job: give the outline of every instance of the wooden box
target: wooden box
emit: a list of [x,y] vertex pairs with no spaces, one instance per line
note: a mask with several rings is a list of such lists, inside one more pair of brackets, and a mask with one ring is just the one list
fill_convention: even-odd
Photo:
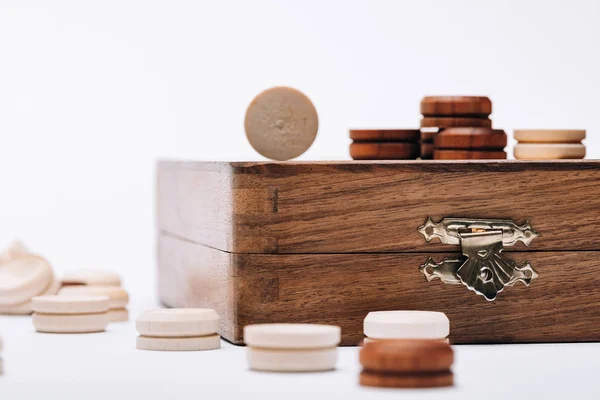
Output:
[[[158,188],[158,272],[160,300],[169,307],[213,307],[222,317],[222,337],[234,343],[242,342],[242,329],[246,324],[274,322],[328,323],[342,326],[343,345],[356,345],[362,338],[362,322],[368,311],[404,309],[445,311],[451,322],[451,340],[455,343],[488,343],[596,341],[600,336],[600,161],[565,161],[531,162],[510,160],[487,162],[471,161],[309,162],[287,163],[265,162],[225,162],[221,163],[160,161],[157,166]],[[462,284],[449,284],[437,279],[428,281],[421,267],[427,260],[464,259],[465,242],[443,244],[437,238],[427,242],[422,227],[429,217],[435,222],[457,220],[511,220],[522,227],[527,220],[532,228],[527,239],[492,250],[496,258],[513,260],[520,267],[529,261],[538,276],[528,286],[514,281],[490,301]],[[505,227],[501,235],[516,233]],[[488,231],[469,228],[472,233]]]

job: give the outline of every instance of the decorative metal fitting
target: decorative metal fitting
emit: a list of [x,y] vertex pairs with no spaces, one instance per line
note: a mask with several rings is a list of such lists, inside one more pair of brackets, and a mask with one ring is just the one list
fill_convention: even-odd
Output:
[[521,282],[528,286],[538,275],[528,262],[519,267],[515,261],[501,254],[505,246],[511,246],[520,241],[526,245],[539,235],[527,221],[523,226],[519,226],[510,220],[496,220],[445,218],[436,224],[429,217],[424,224],[417,229],[425,238],[428,243],[437,236],[443,244],[462,245],[462,256],[437,263],[430,257],[419,269],[425,276],[428,282],[438,277],[445,284],[463,284],[469,289],[491,301],[507,286],[512,286],[517,282]]

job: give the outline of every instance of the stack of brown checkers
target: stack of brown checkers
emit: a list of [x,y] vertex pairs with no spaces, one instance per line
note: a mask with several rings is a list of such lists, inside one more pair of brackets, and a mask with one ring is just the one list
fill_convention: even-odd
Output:
[[394,340],[370,342],[366,343],[359,353],[360,362],[363,367],[359,380],[361,385],[366,386],[398,388],[426,388],[452,386],[454,382],[453,374],[450,369],[454,361],[454,353],[449,344],[438,341],[426,340]]
[[350,130],[350,138],[354,141],[350,146],[350,155],[355,160],[413,160],[419,157],[419,147],[420,131],[417,129],[371,129],[367,130]]
[[439,160],[489,159],[506,159],[507,155],[503,148],[507,145],[507,134],[502,130],[487,128],[477,128],[458,127],[454,128],[448,128],[443,130],[437,134],[434,140],[434,159]]
[[516,159],[542,160],[563,159],[585,159],[586,151],[585,145],[581,143],[586,137],[586,130],[514,130],[514,138],[519,142],[514,149],[514,155]]
[[[497,144],[499,137],[492,137],[492,142],[486,142],[487,139],[481,137],[481,134],[498,133],[504,133],[500,131],[492,130],[492,122],[489,117],[492,112],[492,103],[488,97],[476,96],[426,96],[421,100],[420,109],[423,116],[421,123],[421,159],[428,159],[454,160],[467,159],[493,159],[506,158],[503,149],[505,145]],[[441,147],[436,144],[435,139],[442,131],[454,129],[452,134],[443,139],[445,147]],[[473,140],[465,137],[477,133]],[[478,130],[468,131],[463,128],[479,128]],[[456,135],[460,135],[457,139]]]

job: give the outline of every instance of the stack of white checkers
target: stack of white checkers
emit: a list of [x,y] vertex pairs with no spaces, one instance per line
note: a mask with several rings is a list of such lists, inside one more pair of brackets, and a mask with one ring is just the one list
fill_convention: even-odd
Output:
[[440,340],[448,343],[448,337],[450,330],[450,324],[449,320],[445,314],[441,312],[425,311],[376,311],[368,314],[364,320],[363,330],[366,337],[365,342],[381,340],[398,339],[423,339]]
[[42,296],[32,298],[32,304],[34,312],[32,320],[35,328],[38,332],[51,333],[88,333],[105,331],[109,321],[109,298],[105,296]]
[[61,288],[58,294],[60,296],[105,296],[109,298],[109,309],[108,313],[110,322],[121,322],[128,321],[129,317],[129,313],[126,307],[129,301],[129,295],[124,289],[118,286],[99,286],[77,285],[71,285]]
[[219,336],[220,320],[218,315],[213,309],[161,309],[144,311],[136,320],[136,328],[140,335],[136,338],[136,349],[162,351],[195,351],[220,349],[220,334]]
[[341,340],[341,329],[337,326],[310,324],[260,324],[244,326],[244,342],[248,346],[247,355],[249,365],[252,370],[279,372],[305,372],[333,370],[337,362],[337,347]]
[[581,143],[586,137],[586,130],[541,130],[514,130],[514,138],[519,142],[514,148],[514,156],[516,159],[537,160],[568,159],[581,159],[585,158],[586,152],[585,146]]
[[32,313],[32,306],[31,299],[36,296],[56,294],[60,286],[60,282],[55,277],[51,265],[43,257],[28,253],[25,247],[19,242],[14,242],[9,248],[4,251],[0,257],[0,314],[27,315]]

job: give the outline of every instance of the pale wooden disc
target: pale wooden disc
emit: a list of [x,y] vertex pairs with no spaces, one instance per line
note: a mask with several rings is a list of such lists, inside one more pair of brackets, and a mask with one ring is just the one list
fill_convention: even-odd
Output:
[[121,280],[118,274],[112,271],[105,270],[85,269],[76,270],[70,271],[64,274],[62,280],[63,286],[72,285],[82,285],[105,286],[121,286]]
[[31,254],[30,250],[27,247],[21,240],[15,239],[0,253],[0,264],[7,262],[11,260],[20,256]]
[[377,311],[368,313],[364,321],[364,334],[370,338],[383,339],[442,339],[448,337],[450,326],[449,320],[445,314],[441,312],[425,311]]
[[0,305],[13,305],[25,302],[43,291],[51,281],[53,275],[51,266],[44,258],[33,255],[26,255],[11,260],[5,263],[0,266]]
[[[33,312],[32,301],[28,299],[28,301],[14,305],[0,305],[0,314],[11,315],[29,315]],[[55,276],[53,276],[49,284],[39,296],[44,296],[53,295],[57,293],[60,287],[60,281],[57,280]]]
[[281,372],[311,372],[331,370],[335,368],[337,361],[337,347],[333,347],[320,349],[270,349],[247,347],[247,358],[250,369],[262,371]]
[[586,147],[582,144],[530,144],[520,143],[514,146],[514,156],[516,159],[537,160],[568,159],[581,159],[585,158],[586,152]]
[[47,314],[34,312],[32,319],[35,328],[38,332],[51,333],[85,333],[100,332],[105,330],[109,322],[109,316],[107,311],[101,313],[79,314]]
[[129,295],[123,288],[116,286],[99,286],[77,285],[70,286],[66,286],[61,289],[58,294],[61,295],[88,296],[107,296],[109,299],[109,309],[117,309],[126,307],[129,301]]
[[106,313],[109,309],[109,298],[106,296],[69,296],[65,295],[61,296],[56,295],[52,296],[44,296],[34,297],[32,300],[33,311],[36,313],[53,314],[77,314],[100,313]]
[[247,138],[254,149],[262,155],[270,159],[283,161],[298,157],[306,151],[312,144],[316,137],[318,129],[318,115],[312,102],[300,91],[287,87],[274,87],[263,92],[256,96],[248,107],[245,117],[245,129]]
[[219,349],[220,347],[220,337],[217,333],[212,335],[195,337],[150,337],[139,335],[136,340],[136,348],[141,350],[164,351],[199,351]]
[[109,309],[108,313],[109,315],[110,322],[125,322],[129,320],[129,311],[125,308],[118,308],[116,309]]
[[138,318],[136,322],[136,327],[140,335],[154,337],[181,337],[204,336],[219,333],[220,325],[220,320],[218,314],[212,309],[181,308],[179,309],[160,309],[144,311]]
[[341,342],[341,327],[330,325],[308,324],[258,324],[244,326],[244,341],[248,346],[273,349],[294,349],[317,348],[335,347]]
[[586,135],[586,130],[562,130],[540,129],[530,129],[528,130],[514,130],[514,138],[521,143],[578,143],[585,139]]

